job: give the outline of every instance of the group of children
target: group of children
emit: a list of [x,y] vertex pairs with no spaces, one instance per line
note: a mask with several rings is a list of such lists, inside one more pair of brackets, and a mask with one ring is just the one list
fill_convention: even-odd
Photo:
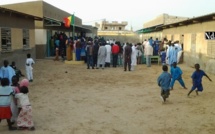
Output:
[[[32,109],[28,96],[28,88],[29,82],[33,82],[32,65],[34,64],[34,60],[32,59],[30,54],[27,54],[27,57],[25,65],[26,69],[27,79],[22,79],[19,85],[19,78],[20,76],[24,76],[19,69],[16,68],[15,63],[14,61],[11,66],[8,65],[8,61],[4,59],[4,66],[1,68],[0,73],[0,79],[1,83],[0,90],[0,122],[5,119],[7,120],[8,125],[8,129],[11,130],[24,129],[35,130],[34,125],[32,118]],[[17,127],[12,126],[16,123]]]
[[[170,90],[173,90],[174,83],[177,79],[181,85],[184,89],[187,89],[185,85],[181,75],[182,75],[182,71],[181,71],[180,67],[178,67],[176,62],[175,61],[171,67],[170,73],[168,73],[168,67],[169,66],[165,65],[162,66],[163,72],[158,78],[157,80],[158,86],[162,87],[161,88],[161,98],[163,102],[165,102],[167,98],[168,98],[170,94]],[[212,81],[204,71],[200,69],[200,65],[199,64],[195,64],[195,70],[191,77],[192,79],[193,85],[191,89],[187,95],[188,97],[195,89],[197,96],[198,94],[198,92],[202,92],[203,90],[202,81],[202,77],[205,76],[211,81]]]

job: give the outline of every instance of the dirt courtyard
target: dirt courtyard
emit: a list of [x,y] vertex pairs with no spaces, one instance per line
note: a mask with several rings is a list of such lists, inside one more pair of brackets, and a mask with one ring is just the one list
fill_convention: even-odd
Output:
[[99,69],[87,69],[86,65],[69,65],[59,61],[55,62],[51,60],[37,60],[34,66],[34,82],[29,85],[29,96],[33,111],[33,117],[36,130],[32,132],[18,130],[14,132],[9,132],[7,128],[7,124],[4,119],[0,124],[0,134],[23,134],[27,133],[38,134],[215,134],[215,105],[213,104],[215,101],[215,75],[208,74],[213,82],[211,82],[204,76],[203,83],[204,91],[197,97],[194,91],[188,99],[187,94],[193,84],[190,77],[195,68],[188,67],[182,64],[179,64],[183,72],[183,78],[188,90],[181,88],[178,82],[175,83],[174,90],[170,92],[170,96],[166,104],[162,104],[160,97],[160,89],[157,84],[157,78],[162,72],[161,65],[154,64],[148,69],[145,64],[136,66],[135,71],[128,72],[124,72],[122,67]]

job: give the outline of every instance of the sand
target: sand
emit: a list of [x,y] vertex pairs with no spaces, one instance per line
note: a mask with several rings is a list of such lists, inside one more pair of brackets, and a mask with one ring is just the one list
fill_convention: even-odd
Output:
[[[122,67],[101,69],[87,69],[86,65],[73,65],[65,64],[61,61],[43,60],[37,60],[34,66],[34,82],[30,84],[29,88],[30,92],[29,95],[33,110],[33,116],[36,130],[31,134],[196,134],[214,134],[215,130],[215,105],[212,103],[215,102],[215,84],[204,77],[203,80],[204,91],[197,97],[194,91],[188,99],[187,94],[192,85],[190,77],[195,68],[188,67],[182,64],[179,65],[184,73],[183,78],[188,90],[183,89],[177,81],[167,102],[163,105],[160,96],[160,89],[157,85],[156,80],[162,71],[161,66],[154,64],[148,69],[145,64],[136,66],[135,71],[129,72],[124,72]],[[0,125],[0,134],[12,134],[7,129],[7,124],[4,119]],[[29,133],[27,130],[23,131],[20,130],[12,133],[20,134]],[[214,82],[215,81],[215,75],[208,74]]]

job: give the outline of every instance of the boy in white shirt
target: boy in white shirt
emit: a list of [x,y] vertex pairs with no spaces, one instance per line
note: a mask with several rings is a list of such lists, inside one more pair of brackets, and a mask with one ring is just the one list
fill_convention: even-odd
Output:
[[33,71],[32,65],[36,63],[34,61],[31,57],[31,54],[27,54],[26,65],[26,71],[27,77],[29,81],[29,82],[33,82],[33,72],[32,69]]

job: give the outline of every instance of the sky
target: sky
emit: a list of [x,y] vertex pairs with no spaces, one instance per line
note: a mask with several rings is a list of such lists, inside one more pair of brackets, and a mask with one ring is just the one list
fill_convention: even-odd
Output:
[[[132,26],[134,31],[138,30],[143,28],[143,24],[155,18],[159,15],[166,13],[170,15],[185,17],[189,17],[189,18],[201,16],[206,14],[215,13],[215,0],[42,0],[67,12],[73,14],[74,12],[76,16],[82,19],[82,24],[88,24],[93,25],[97,22],[101,22],[102,20],[111,21],[119,21],[117,22],[126,21],[128,22],[126,29],[130,30]],[[32,1],[37,1],[35,0],[0,0],[0,5],[16,3]]]

